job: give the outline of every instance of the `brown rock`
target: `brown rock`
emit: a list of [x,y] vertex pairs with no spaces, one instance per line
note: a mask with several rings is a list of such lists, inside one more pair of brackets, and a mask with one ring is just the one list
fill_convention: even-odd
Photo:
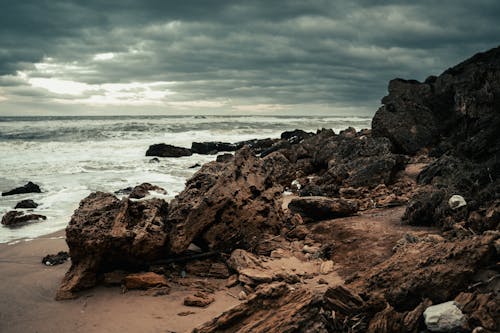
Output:
[[2,224],[6,226],[16,226],[29,222],[35,222],[41,220],[46,220],[46,216],[41,215],[37,214],[25,214],[24,212],[14,211],[10,211],[4,215],[2,219],[1,224]]
[[167,191],[160,187],[149,183],[143,183],[133,188],[130,194],[129,193],[129,198],[138,199],[144,198],[144,197],[148,196],[150,191],[154,191],[163,194],[167,194]]
[[104,284],[109,285],[121,285],[126,275],[127,274],[123,271],[117,270],[116,271],[108,272],[104,274]]
[[200,292],[198,292],[193,295],[187,296],[184,300],[184,305],[188,306],[199,307],[206,307],[215,301],[215,299],[207,294]]
[[144,273],[139,273],[127,275],[124,279],[124,284],[127,289],[141,289],[143,290],[155,287],[168,287],[169,285],[167,280],[165,276],[161,275],[151,272],[146,272]]
[[211,277],[224,279],[229,277],[230,273],[228,267],[223,263],[210,260],[195,260],[187,263],[185,268],[187,273],[192,274],[198,276],[207,277]]
[[455,299],[463,313],[467,315],[470,327],[482,326],[484,328],[495,332],[500,331],[500,296],[496,293],[476,293],[461,292]]
[[158,259],[165,255],[168,248],[167,237],[169,228],[166,222],[166,215],[169,207],[165,201],[158,199],[134,202],[127,199],[119,200],[114,195],[101,192],[96,192],[83,199],[66,229],[66,239],[72,261],[72,265],[61,283],[56,299],[63,299],[70,296],[74,292],[94,286],[97,282],[97,273],[120,269],[135,269],[147,262]]
[[304,219],[308,219],[310,221],[316,221],[348,216],[355,214],[358,209],[356,202],[342,199],[335,199],[323,197],[303,197],[294,199],[289,203],[288,208],[294,213],[300,214]]

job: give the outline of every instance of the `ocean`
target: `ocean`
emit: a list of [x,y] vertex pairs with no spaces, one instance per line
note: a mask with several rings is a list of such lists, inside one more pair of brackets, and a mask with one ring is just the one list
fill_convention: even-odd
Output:
[[298,129],[313,131],[322,128],[332,128],[337,132],[351,126],[359,130],[370,127],[371,117],[350,117],[224,116],[134,116],[84,117],[71,116],[67,117],[0,117],[0,191],[4,192],[32,181],[41,186],[42,192],[0,197],[0,216],[13,209],[16,203],[23,199],[32,199],[41,205],[33,212],[47,216],[47,220],[14,228],[0,226],[0,243],[15,243],[21,239],[27,240],[65,228],[81,199],[94,191],[112,192],[147,182],[163,187],[168,193],[165,199],[169,200],[183,190],[185,182],[197,169],[188,168],[196,163],[201,164],[214,160],[216,155],[195,155],[178,158],[160,158],[160,163],[150,163],[151,157],[146,157],[145,152],[151,144],[164,143],[190,148],[192,142],[213,141],[235,142],[257,138],[278,138],[283,131]]

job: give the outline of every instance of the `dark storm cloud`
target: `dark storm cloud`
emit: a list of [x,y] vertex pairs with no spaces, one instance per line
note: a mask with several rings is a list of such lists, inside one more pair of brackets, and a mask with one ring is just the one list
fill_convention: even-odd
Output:
[[[90,84],[141,82],[174,82],[171,89],[177,93],[169,98],[174,101],[205,100],[224,98],[245,103],[358,105],[376,108],[377,102],[384,94],[388,80],[396,76],[423,80],[427,75],[436,74],[475,53],[498,45],[500,4],[497,0],[420,1],[413,3],[405,1],[304,1],[130,1],[49,1],[21,1],[5,1],[0,12],[0,87],[20,86],[19,79],[13,79],[17,71],[31,71],[38,77],[53,77]],[[53,71],[33,71],[33,64],[48,60],[52,63],[69,65]],[[93,59],[96,54],[114,52],[115,58],[99,61]],[[27,97],[29,87],[8,90]],[[43,97],[38,88],[32,95]],[[48,100],[55,97],[46,93]]]

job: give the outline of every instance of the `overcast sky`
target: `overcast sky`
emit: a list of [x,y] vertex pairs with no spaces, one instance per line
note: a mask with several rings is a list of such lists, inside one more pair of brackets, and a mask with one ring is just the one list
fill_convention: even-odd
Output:
[[227,1],[223,0],[143,1],[119,0],[113,1],[1,0],[0,15],[0,115],[64,114],[242,114],[354,114],[373,115],[386,91],[388,80],[396,77],[423,80],[429,75],[437,74],[480,51],[500,45],[500,0],[387,1],[349,0],[334,1],[320,0],[255,0]]

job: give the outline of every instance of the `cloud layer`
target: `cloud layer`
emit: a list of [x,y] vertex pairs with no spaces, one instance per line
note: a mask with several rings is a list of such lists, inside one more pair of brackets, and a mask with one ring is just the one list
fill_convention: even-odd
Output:
[[431,74],[438,74],[448,67],[476,53],[498,45],[500,8],[499,1],[478,0],[472,3],[464,0],[422,1],[412,4],[406,1],[305,1],[206,1],[200,0],[180,1],[87,1],[27,0],[4,3],[0,15],[0,114],[95,113],[139,112],[148,113],[247,113],[256,112],[305,114],[331,113],[373,113],[385,92],[388,79],[396,77],[422,79]]

